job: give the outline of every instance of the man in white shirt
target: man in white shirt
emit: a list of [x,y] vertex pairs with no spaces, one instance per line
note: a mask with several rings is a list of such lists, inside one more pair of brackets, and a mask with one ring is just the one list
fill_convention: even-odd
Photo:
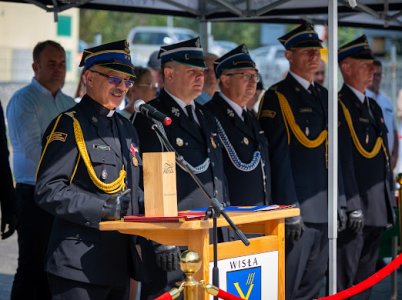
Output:
[[382,64],[378,59],[373,61],[374,68],[374,72],[372,84],[366,89],[366,95],[371,98],[374,99],[381,108],[383,113],[385,124],[388,130],[388,148],[390,152],[391,157],[391,170],[393,170],[397,164],[399,144],[397,124],[396,125],[393,104],[390,100],[380,89],[382,78]]
[[34,77],[29,85],[15,92],[7,107],[7,115],[10,140],[13,147],[13,167],[16,184],[17,210],[17,216],[19,220],[17,227],[19,250],[18,268],[15,276],[10,299],[50,299],[46,276],[44,269],[44,256],[47,248],[48,238],[51,227],[52,217],[34,204],[34,192],[36,181],[36,169],[39,162],[42,146],[42,137],[47,127],[57,115],[75,105],[74,100],[60,91],[64,84],[66,72],[66,56],[65,51],[61,45],[53,41],[47,40],[36,45],[33,51],[33,63]]

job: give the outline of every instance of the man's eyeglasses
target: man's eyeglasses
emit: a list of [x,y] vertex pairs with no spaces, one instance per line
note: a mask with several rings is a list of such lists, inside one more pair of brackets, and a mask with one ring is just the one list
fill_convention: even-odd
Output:
[[254,74],[244,73],[226,73],[225,76],[234,76],[238,75],[242,76],[243,79],[247,81],[254,81],[258,83],[260,80],[260,75],[258,73]]
[[121,84],[123,81],[126,87],[126,88],[130,88],[134,85],[134,81],[127,79],[123,79],[119,77],[115,76],[113,76],[94,70],[88,70],[90,71],[98,74],[106,78],[109,83],[117,86]]
[[145,88],[157,90],[159,87],[158,83],[153,83],[147,84],[143,83],[145,84],[136,84],[136,86],[141,87],[145,87]]

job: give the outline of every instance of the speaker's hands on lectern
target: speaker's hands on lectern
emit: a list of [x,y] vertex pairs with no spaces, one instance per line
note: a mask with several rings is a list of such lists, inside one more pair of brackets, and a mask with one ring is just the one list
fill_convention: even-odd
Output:
[[105,221],[118,220],[127,215],[127,213],[130,201],[130,197],[129,194],[131,190],[127,188],[124,192],[113,195],[108,198],[103,205],[102,212],[102,218],[101,216],[102,221]]

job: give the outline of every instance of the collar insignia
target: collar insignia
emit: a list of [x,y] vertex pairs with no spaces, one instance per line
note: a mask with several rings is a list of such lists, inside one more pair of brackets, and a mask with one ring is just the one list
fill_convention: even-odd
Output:
[[232,117],[232,119],[235,115],[234,111],[232,109],[228,108],[227,111],[228,116]]
[[174,107],[172,107],[171,110],[172,114],[176,116],[176,117],[180,117],[180,110],[178,108]]

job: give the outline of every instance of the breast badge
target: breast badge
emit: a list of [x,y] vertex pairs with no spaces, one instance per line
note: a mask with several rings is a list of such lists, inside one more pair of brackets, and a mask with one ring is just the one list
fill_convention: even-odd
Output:
[[102,180],[106,180],[108,176],[108,174],[106,170],[107,169],[103,169],[101,172],[101,178]]
[[184,143],[183,139],[179,138],[176,138],[176,145],[180,147],[181,147],[185,144]]

